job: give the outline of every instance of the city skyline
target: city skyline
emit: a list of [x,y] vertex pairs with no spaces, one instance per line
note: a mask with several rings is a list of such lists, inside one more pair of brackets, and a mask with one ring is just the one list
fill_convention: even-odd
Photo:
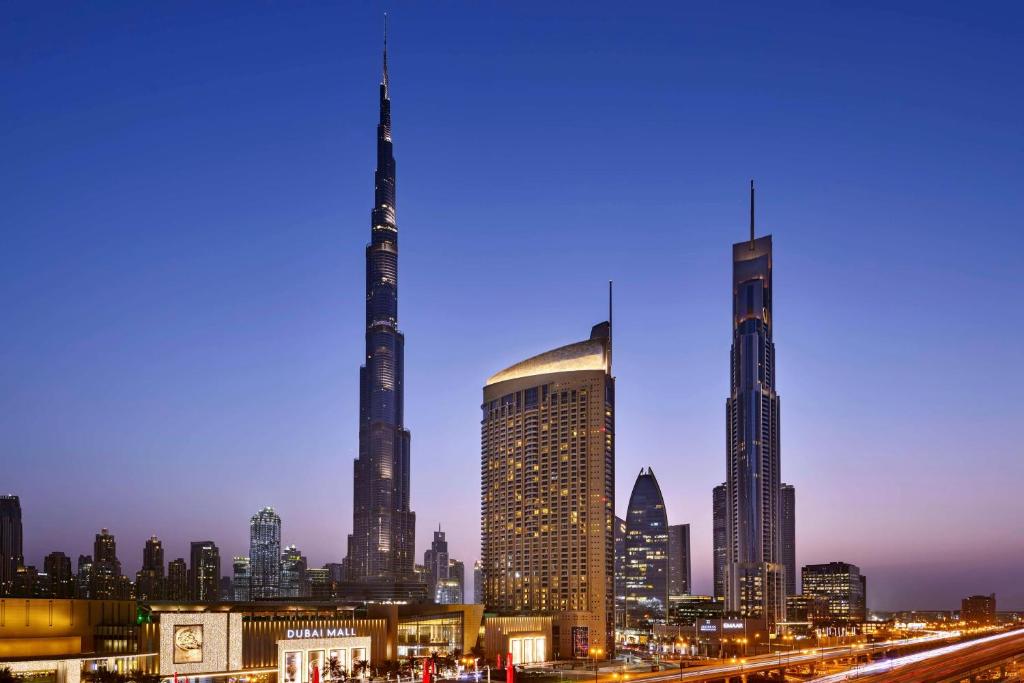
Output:
[[[623,514],[632,471],[649,462],[659,473],[675,521],[691,523],[695,588],[711,593],[710,488],[721,481],[721,397],[728,394],[722,349],[728,337],[728,246],[744,237],[746,179],[759,180],[759,222],[775,239],[780,384],[786,399],[782,479],[799,488],[797,566],[846,560],[871,577],[871,608],[954,607],[964,594],[997,592],[1006,608],[1024,607],[1024,595],[1011,579],[1024,561],[1011,482],[1022,474],[1019,448],[1001,427],[1021,414],[1021,399],[1001,392],[1021,378],[1011,354],[1022,322],[998,315],[1016,267],[1004,244],[1021,209],[1011,181],[1019,149],[1004,144],[1018,95],[996,93],[1008,48],[999,26],[981,23],[989,43],[893,12],[886,14],[930,60],[927,66],[888,44],[881,51],[904,69],[899,80],[854,46],[879,11],[847,11],[856,21],[823,32],[840,38],[831,51],[811,37],[832,77],[793,67],[794,53],[758,37],[768,63],[750,76],[682,19],[697,19],[723,32],[724,17],[708,9],[653,28],[659,40],[640,39],[650,16],[627,13],[620,29],[589,17],[577,28],[563,15],[541,30],[539,9],[508,10],[507,26],[524,29],[538,56],[525,58],[523,38],[474,12],[445,29],[451,15],[404,7],[393,14],[403,145],[403,329],[409,334],[407,422],[415,434],[411,506],[419,512],[418,558],[429,529],[442,523],[456,557],[476,559],[479,391],[490,370],[576,335],[580,323],[600,318],[603,279],[617,281],[617,514]],[[11,179],[13,242],[3,283],[14,299],[4,314],[5,328],[17,331],[1,362],[12,389],[4,392],[0,447],[12,463],[2,485],[22,499],[26,563],[40,565],[48,552],[86,553],[98,528],[110,528],[126,575],[139,568],[145,538],[160,536],[168,558],[187,557],[190,540],[212,539],[224,563],[247,549],[251,511],[273,504],[285,521],[284,537],[309,555],[311,567],[341,560],[350,518],[356,396],[352,365],[359,358],[362,256],[380,13],[367,6],[346,17],[322,8],[284,16],[267,7],[244,14],[251,35],[232,38],[246,59],[225,62],[201,78],[198,57],[149,56],[117,68],[94,97],[70,81],[65,55],[103,66],[130,53],[140,38],[172,42],[168,29],[146,23],[99,49],[82,40],[91,30],[135,16],[128,8],[85,16],[82,27],[28,25],[16,44],[24,74],[5,74],[20,90],[41,79],[15,107],[17,129],[2,136],[24,174]],[[157,122],[182,141],[222,134],[236,114],[212,91],[223,82],[234,84],[253,119],[200,155],[139,144]],[[562,287],[591,288],[594,304],[581,310],[553,300],[489,312],[488,282],[525,280],[531,296]],[[664,225],[655,254],[635,238],[636,208],[655,206]],[[954,101],[904,83],[926,79],[938,59],[963,95]],[[989,68],[979,80],[958,69],[945,48],[970,40]],[[278,33],[299,56],[247,66],[261,40]],[[623,179],[621,169],[647,164],[653,132],[675,162],[655,161],[643,184]],[[108,484],[119,494],[85,506],[47,492]],[[593,86],[604,69],[614,91],[654,97],[638,114]],[[800,18],[756,12],[734,28],[743,37]],[[285,490],[272,469],[290,461],[323,475]],[[651,319],[664,319],[668,354],[648,354]],[[841,128],[863,142],[882,136],[874,153],[827,141]],[[534,161],[556,145],[573,156],[557,174]],[[42,212],[46,173],[56,166],[62,201]],[[136,70],[178,66],[188,76],[155,84]],[[217,54],[215,29],[192,28],[195,51]],[[877,79],[860,85],[840,63],[851,55]],[[906,142],[873,123],[883,113],[914,134]],[[656,424],[678,420],[686,442],[667,442]],[[123,189],[110,216],[96,217],[109,186]],[[475,19],[478,31],[457,49],[443,44]],[[939,18],[981,21],[970,9],[937,8]],[[74,123],[56,107],[57,90],[77,103]],[[830,119],[863,94],[871,101],[839,123]],[[761,102],[757,116],[734,116],[727,104]],[[938,139],[955,161],[937,165],[928,148]],[[554,80],[537,74],[555,56],[566,66]],[[950,107],[975,124],[966,131],[948,125]],[[113,132],[103,125],[114,106],[129,106]],[[720,82],[703,79],[692,64],[708,60]],[[291,79],[292,105],[268,102]],[[96,146],[110,139],[110,163],[96,165]],[[48,39],[28,47],[30,36],[67,38],[53,54]],[[217,176],[224,203],[200,190]],[[511,98],[486,73],[522,88]],[[573,126],[544,113],[556,101]],[[277,163],[296,178],[259,171]],[[462,136],[490,146],[457,149]],[[963,483],[988,495],[963,499]],[[673,395],[672,386],[685,377],[687,396]],[[932,303],[942,270],[942,304]],[[817,106],[813,117],[788,101]],[[456,174],[472,160],[479,175]],[[228,474],[242,484],[221,491]],[[604,51],[594,36],[617,41]]]

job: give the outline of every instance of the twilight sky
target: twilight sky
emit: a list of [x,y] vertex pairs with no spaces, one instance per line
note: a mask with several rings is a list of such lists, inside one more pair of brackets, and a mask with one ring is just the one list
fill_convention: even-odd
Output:
[[1024,609],[1024,482],[1021,260],[1024,171],[1024,7],[1017,3],[789,3],[771,10],[756,3],[330,3],[14,3],[0,9],[0,197],[0,490],[21,494],[28,562],[54,549],[83,554],[102,525],[115,533],[124,567],[134,574],[149,534],[163,537],[168,559],[187,555],[187,541],[210,538],[229,556],[247,553],[248,516],[265,504],[279,509],[285,543],[296,543],[316,565],[341,559],[350,527],[364,287],[363,247],[369,236],[382,11],[391,11],[391,68],[401,242],[400,323],[407,337],[407,421],[413,435],[413,498],[421,554],[438,522],[447,529],[453,555],[472,564],[479,544],[479,405],[486,376],[527,355],[583,338],[605,314],[605,282],[616,281],[617,509],[622,515],[638,469],[652,465],[666,495],[670,521],[691,523],[696,590],[711,591],[711,488],[725,478],[724,403],[728,390],[730,244],[746,236],[748,178],[757,180],[759,231],[775,235],[775,334],[782,413],[782,477],[797,486],[798,563],[849,560],[868,574],[870,608],[955,608],[964,594],[996,591],[1001,608]]

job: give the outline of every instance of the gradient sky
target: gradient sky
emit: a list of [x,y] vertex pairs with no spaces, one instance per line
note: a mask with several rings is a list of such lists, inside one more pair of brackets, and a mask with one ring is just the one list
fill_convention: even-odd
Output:
[[284,519],[283,536],[318,564],[340,560],[351,524],[352,464],[357,448],[357,386],[363,339],[364,243],[369,239],[381,13],[391,11],[391,68],[401,242],[400,321],[407,338],[407,421],[413,435],[413,498],[421,554],[438,522],[448,531],[452,554],[472,564],[479,546],[479,405],[486,376],[530,354],[583,338],[605,315],[605,282],[616,281],[617,509],[622,514],[639,468],[654,466],[673,522],[691,523],[696,590],[711,590],[711,488],[725,477],[724,420],[728,388],[730,244],[746,236],[748,178],[757,179],[759,231],[774,234],[776,335],[784,478],[798,487],[798,563],[845,560],[862,566],[872,608],[955,608],[964,594],[995,591],[1001,607],[1024,609],[1024,482],[1021,258],[1024,173],[1024,7],[1019,3],[715,3],[249,3],[14,3],[0,8],[0,228],[0,490],[21,494],[28,562],[58,548],[77,557],[102,525],[115,532],[126,571],[136,571],[148,535],[163,537],[168,559],[187,555],[187,541],[211,538],[226,557],[247,552],[248,516],[272,504]]

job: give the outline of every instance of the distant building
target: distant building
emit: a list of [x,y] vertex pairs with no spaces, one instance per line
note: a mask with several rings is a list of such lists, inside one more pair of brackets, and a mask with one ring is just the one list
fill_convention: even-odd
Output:
[[483,591],[483,573],[482,564],[480,560],[474,562],[473,574],[474,588],[474,604],[484,604]]
[[960,616],[960,621],[964,622],[971,625],[990,625],[996,623],[996,598],[994,593],[989,595],[976,595],[967,597],[962,600]]
[[662,493],[652,469],[648,468],[645,473],[643,468],[635,481],[629,501],[626,519],[627,529],[625,542],[626,560],[626,628],[642,625],[665,620],[668,601],[669,559],[669,533],[666,510]]
[[22,514],[19,497],[15,495],[1,495],[0,500],[0,595],[10,595],[13,589],[15,577],[18,567],[24,565],[22,525]]
[[64,552],[55,551],[47,555],[44,560],[44,571],[48,578],[49,589],[47,597],[58,598],[75,598],[75,583],[71,560]]
[[791,484],[782,483],[780,490],[781,519],[780,524],[780,559],[785,568],[785,587],[787,596],[797,595],[796,539],[795,506],[795,489]]
[[802,569],[802,595],[806,597],[820,596],[828,600],[828,619],[835,621],[859,622],[866,620],[866,582],[858,566],[843,562],[833,562],[825,564],[806,565]]
[[314,600],[323,601],[330,600],[333,596],[333,582],[331,578],[331,571],[326,567],[321,568],[306,568],[306,583],[308,587],[308,597]]
[[12,594],[18,597],[29,598],[38,598],[47,597],[48,588],[45,576],[41,577],[38,572],[36,567],[31,565],[27,566],[22,565],[16,570]]
[[164,552],[161,541],[155,536],[153,536],[145,542],[143,554],[143,562],[141,570],[136,575],[136,597],[140,600],[164,600],[165,579],[164,572]]
[[433,532],[433,538],[430,548],[425,551],[423,564],[426,572],[426,582],[431,595],[436,592],[439,582],[449,579],[449,562],[448,547],[445,533],[441,529],[439,524],[438,530]]
[[166,599],[174,601],[185,601],[189,599],[189,585],[187,564],[184,558],[178,558],[168,563],[168,568],[166,592]]
[[219,600],[223,602],[228,602],[233,600],[233,576],[221,576],[219,582]]
[[813,624],[830,620],[829,599],[823,595],[789,595],[786,600],[786,606],[787,622],[791,623],[798,622]]
[[232,577],[232,597],[234,601],[247,602],[252,599],[251,586],[251,562],[249,557],[241,556],[237,556],[233,558],[232,566],[233,570]]
[[462,595],[462,587],[456,579],[449,578],[438,581],[435,588],[434,599],[437,604],[460,604],[463,602]]
[[705,595],[669,595],[668,623],[680,626],[692,627],[698,620],[711,619],[722,619],[724,603],[723,599]]
[[90,555],[79,555],[77,563],[76,596],[81,599],[89,599],[91,596],[93,557]]
[[281,568],[280,572],[281,582],[280,596],[286,598],[299,598],[307,596],[306,573],[308,564],[306,558],[294,544],[285,548],[281,555]]
[[449,563],[448,572],[449,580],[456,582],[458,586],[458,600],[452,604],[461,604],[465,602],[465,566],[462,561],[449,558]]
[[251,585],[250,594],[253,600],[276,598],[280,595],[281,545],[281,519],[272,507],[264,507],[250,518],[250,545],[249,552]]
[[117,556],[116,547],[116,538],[104,527],[95,537],[89,596],[92,599],[124,599],[131,596],[125,593],[125,583],[122,579],[121,564]]
[[189,596],[191,600],[202,602],[218,602],[220,591],[221,566],[219,550],[215,543],[211,541],[193,541],[191,545],[191,555],[189,571]]
[[727,485],[723,483],[713,488],[713,597],[725,599],[725,572],[727,560],[728,532],[727,507]]
[[691,593],[690,528],[689,524],[678,524],[668,526],[668,593],[670,597],[676,595],[687,595]]
[[558,634],[548,652],[549,658],[573,658],[591,646],[610,656],[614,649],[614,379],[611,373],[611,324],[607,321],[594,326],[588,339],[554,349],[515,364],[490,377],[483,389],[481,429],[481,548],[484,578],[484,597],[488,610],[534,616],[539,613],[551,615]]
[[625,611],[626,597],[625,593],[626,577],[626,551],[625,547],[626,531],[626,520],[615,516],[613,524],[614,566],[614,619],[615,627],[619,629],[625,628]]

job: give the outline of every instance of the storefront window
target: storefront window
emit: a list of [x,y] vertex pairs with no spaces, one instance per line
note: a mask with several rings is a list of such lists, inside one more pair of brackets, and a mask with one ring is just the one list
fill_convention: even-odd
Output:
[[350,674],[350,669],[347,649],[331,649],[328,654],[328,660],[325,673],[325,678],[334,680],[339,679],[344,675]]
[[286,652],[285,657],[285,683],[298,683],[302,678],[302,660],[300,652]]
[[314,681],[314,669],[319,677],[323,680],[325,654],[323,650],[311,650],[307,652],[307,680],[311,683]]

